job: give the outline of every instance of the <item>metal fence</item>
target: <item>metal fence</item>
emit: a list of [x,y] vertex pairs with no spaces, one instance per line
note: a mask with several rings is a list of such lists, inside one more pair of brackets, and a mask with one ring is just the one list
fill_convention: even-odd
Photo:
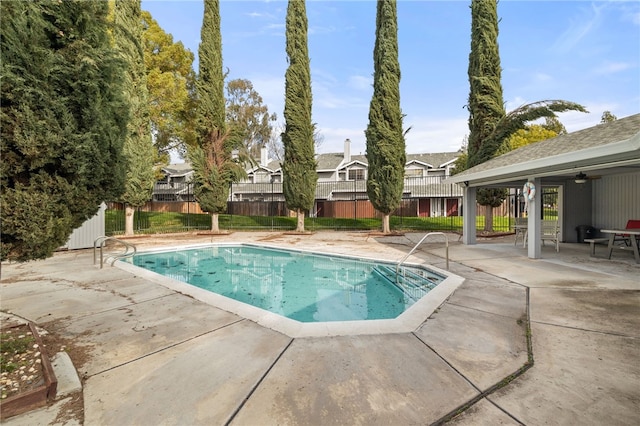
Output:
[[[429,230],[462,231],[462,190],[456,185],[442,184],[440,176],[429,179],[406,180],[401,204],[390,217],[391,228],[397,230]],[[339,230],[363,230],[380,229],[382,215],[374,209],[366,195],[366,181],[346,181],[342,182],[317,182],[315,207],[306,214],[305,228],[311,231],[324,229]],[[231,184],[227,213],[219,215],[219,227],[225,230],[292,230],[296,228],[295,214],[286,208],[281,182]],[[170,186],[156,187],[152,201],[137,209],[134,219],[134,233],[164,233],[211,229],[211,217],[201,210],[193,194],[192,184],[175,183]],[[522,216],[524,208],[523,195],[512,192],[502,206],[493,209],[493,227],[495,231],[511,231],[514,217]],[[108,235],[124,234],[124,205],[120,203],[109,203],[106,218],[106,230]],[[557,201],[557,190],[543,192],[544,216],[546,220],[553,214]],[[484,228],[484,207],[478,206],[477,229]]]

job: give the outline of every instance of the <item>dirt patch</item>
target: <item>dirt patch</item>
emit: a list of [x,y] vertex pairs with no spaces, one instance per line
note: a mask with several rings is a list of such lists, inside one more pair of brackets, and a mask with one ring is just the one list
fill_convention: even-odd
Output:
[[512,232],[508,232],[488,231],[480,231],[476,233],[476,237],[479,238],[494,238],[508,236],[512,236],[515,234]]
[[78,392],[72,396],[70,400],[62,404],[54,421],[53,424],[66,424],[74,420],[81,425],[84,424],[84,405],[83,400],[84,400],[82,392]]
[[[75,344],[74,341],[78,336],[77,334],[74,338],[63,337],[61,328],[63,320],[57,320],[44,324],[49,333],[42,336],[43,341],[48,353],[53,354],[60,352],[66,352],[69,356],[76,370],[80,373],[83,368],[92,357],[92,346],[83,346]],[[86,378],[86,373],[78,375],[84,381]],[[89,331],[85,331],[84,335],[92,333]]]
[[271,241],[278,240],[282,238],[283,234],[277,233],[275,234],[271,234],[265,237],[258,239],[258,241]]
[[405,233],[401,232],[395,232],[385,233],[377,231],[371,231],[373,232],[369,232],[369,236],[382,237],[400,237],[405,236]]
[[[119,235],[115,238],[122,240],[136,240],[147,239],[151,238],[151,235],[131,235],[127,236],[123,235]],[[106,242],[106,245],[113,244],[115,244],[110,240]]]

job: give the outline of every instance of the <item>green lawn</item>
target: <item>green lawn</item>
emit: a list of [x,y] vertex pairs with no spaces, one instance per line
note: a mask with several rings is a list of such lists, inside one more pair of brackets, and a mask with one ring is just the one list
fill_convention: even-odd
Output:
[[[192,214],[160,212],[136,212],[134,219],[134,232],[140,234],[151,234],[181,232],[196,230],[210,230],[211,218],[206,214]],[[219,216],[219,225],[221,229],[232,230],[294,230],[296,226],[296,217],[244,216],[223,214]],[[409,217],[391,216],[390,225],[393,230],[442,231],[462,231],[462,217]],[[305,229],[310,231],[327,230],[376,230],[381,229],[381,220],[374,218],[353,219],[349,218],[305,218]],[[118,235],[124,233],[124,212],[120,210],[106,210],[106,235]],[[515,219],[506,217],[494,217],[494,231],[509,231]],[[484,216],[478,216],[476,220],[476,226],[481,230],[484,226]]]

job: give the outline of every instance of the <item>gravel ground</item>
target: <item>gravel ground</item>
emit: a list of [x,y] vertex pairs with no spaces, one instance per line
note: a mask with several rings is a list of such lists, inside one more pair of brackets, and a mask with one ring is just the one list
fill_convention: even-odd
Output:
[[1,373],[0,384],[0,394],[2,400],[34,389],[44,384],[44,377],[40,349],[27,323],[18,319],[2,314],[2,327],[0,331],[0,369]]

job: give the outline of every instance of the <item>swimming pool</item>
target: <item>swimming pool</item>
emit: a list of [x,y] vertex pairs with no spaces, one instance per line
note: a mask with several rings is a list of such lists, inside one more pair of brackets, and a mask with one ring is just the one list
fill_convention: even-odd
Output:
[[[245,244],[219,244],[140,253],[127,261],[136,267],[145,269],[151,278],[177,290],[291,335],[344,334],[363,334],[362,330],[378,327],[381,331],[388,329],[392,322],[415,317],[414,309],[416,305],[425,307],[424,296],[437,291],[443,283],[450,281],[446,274],[416,265],[410,265],[403,278],[396,279],[395,264],[382,261]],[[350,328],[353,332],[345,332],[345,328]],[[441,295],[434,300],[443,300]]]

